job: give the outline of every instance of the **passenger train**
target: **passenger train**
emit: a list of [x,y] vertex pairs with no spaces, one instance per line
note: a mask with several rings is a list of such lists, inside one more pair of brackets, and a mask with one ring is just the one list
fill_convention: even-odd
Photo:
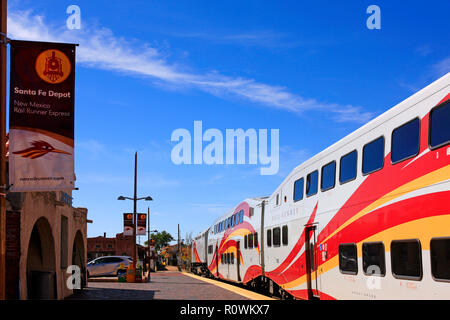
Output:
[[270,196],[265,198],[248,198],[214,222],[210,227],[195,238],[192,247],[192,272],[252,286],[283,298],[312,299],[450,299],[450,72],[439,79],[318,154],[296,167]]

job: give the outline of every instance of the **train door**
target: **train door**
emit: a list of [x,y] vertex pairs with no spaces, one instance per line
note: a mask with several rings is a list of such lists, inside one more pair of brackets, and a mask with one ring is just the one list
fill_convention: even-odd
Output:
[[316,226],[315,225],[311,226],[305,226],[305,235],[306,239],[305,243],[307,275],[307,279],[308,299],[312,299],[319,298],[319,293],[317,271],[317,259],[316,236]]
[[237,241],[236,249],[237,248],[236,253],[236,257],[237,275],[237,281],[239,282],[241,281],[240,268],[240,241]]
[[218,247],[216,243],[216,250],[215,248],[216,256],[216,261],[217,267],[216,272],[216,276],[219,277],[219,258]]

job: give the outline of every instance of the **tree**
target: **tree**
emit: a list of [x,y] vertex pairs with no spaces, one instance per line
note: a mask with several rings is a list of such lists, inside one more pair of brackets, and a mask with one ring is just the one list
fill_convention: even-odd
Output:
[[[155,250],[158,252],[160,249],[169,244],[169,242],[175,240],[170,233],[169,233],[165,231],[161,231],[163,232],[159,232],[151,234],[151,239],[155,240]],[[148,241],[146,241],[145,243],[146,247],[148,245]]]

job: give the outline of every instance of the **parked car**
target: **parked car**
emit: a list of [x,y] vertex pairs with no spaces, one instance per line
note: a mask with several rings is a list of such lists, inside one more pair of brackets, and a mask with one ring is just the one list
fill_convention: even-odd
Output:
[[121,268],[121,264],[123,264],[123,267],[126,268],[132,263],[132,258],[127,256],[105,256],[94,259],[87,264],[87,273],[88,277],[101,276],[117,276],[117,271]]

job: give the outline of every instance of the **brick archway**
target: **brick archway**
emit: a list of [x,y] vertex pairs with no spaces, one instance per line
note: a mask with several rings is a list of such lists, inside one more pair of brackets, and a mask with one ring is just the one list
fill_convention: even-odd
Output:
[[85,250],[85,246],[82,233],[79,229],[75,234],[72,250],[72,265],[76,265],[80,268],[81,274],[81,286],[82,288],[86,286],[87,285],[86,276],[86,271]]
[[46,218],[42,217],[35,222],[32,230],[29,242],[27,256],[27,268],[26,272],[27,280],[27,293],[28,299],[54,299],[57,297],[56,284],[56,270],[55,247],[55,243],[52,234],[52,230],[51,226]]

